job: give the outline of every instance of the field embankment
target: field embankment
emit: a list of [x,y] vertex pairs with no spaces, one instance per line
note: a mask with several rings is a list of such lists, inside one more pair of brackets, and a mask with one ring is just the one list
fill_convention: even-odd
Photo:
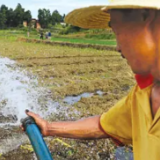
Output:
[[95,44],[90,44],[80,43],[68,42],[58,41],[54,41],[44,40],[46,41],[36,39],[20,38],[16,39],[19,41],[33,43],[37,43],[48,44],[53,46],[57,46],[57,45],[61,46],[65,46],[75,48],[91,48],[99,50],[103,50],[114,51],[116,50],[116,47],[114,46],[101,45]]

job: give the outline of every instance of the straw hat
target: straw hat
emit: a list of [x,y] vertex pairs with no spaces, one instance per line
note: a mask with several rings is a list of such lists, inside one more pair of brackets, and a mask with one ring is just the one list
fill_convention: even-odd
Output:
[[160,0],[109,0],[111,1],[109,5],[105,6],[92,6],[84,8],[77,9],[69,13],[65,18],[65,22],[71,24],[75,26],[78,26],[82,28],[104,28],[109,28],[108,23],[110,20],[110,14],[106,12],[110,9],[139,9],[143,8],[150,9],[155,9],[159,10],[160,8]]

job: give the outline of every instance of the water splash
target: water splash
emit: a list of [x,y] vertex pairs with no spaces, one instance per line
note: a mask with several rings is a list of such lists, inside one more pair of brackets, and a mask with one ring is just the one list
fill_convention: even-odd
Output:
[[16,62],[7,58],[1,58],[0,56],[0,116],[0,128],[2,128],[10,133],[10,131],[12,136],[1,139],[0,140],[0,153],[6,153],[11,151],[16,148],[21,144],[26,143],[28,138],[23,134],[21,134],[17,135],[17,133],[11,130],[13,128],[20,125],[20,121],[21,119],[26,117],[25,110],[28,109],[33,111],[38,114],[44,118],[48,116],[52,113],[57,113],[58,115],[59,110],[62,110],[60,104],[56,102],[50,98],[50,92],[44,88],[43,87],[39,87],[38,82],[38,77],[34,76],[30,73],[26,72],[28,71],[23,70],[17,66]]
[[[0,58],[0,123],[1,135],[4,135],[4,139],[0,139],[0,154],[4,154],[9,152],[15,149],[20,145],[27,142],[28,138],[23,134],[19,134],[13,129],[19,127],[21,119],[26,117],[25,110],[28,109],[38,114],[44,118],[50,118],[50,117],[58,114],[63,115],[67,118],[70,113],[72,115],[71,110],[69,113],[68,110],[69,109],[67,106],[63,107],[58,102],[54,101],[51,97],[51,92],[44,88],[38,85],[38,77],[37,77],[26,71],[21,69],[16,63],[16,62],[7,58]],[[73,112],[77,115],[80,114],[74,110]],[[9,137],[4,134],[9,132]]]
[[56,108],[59,104],[45,97],[50,97],[47,95],[48,91],[43,88],[38,86],[38,82],[37,77],[36,77],[25,71],[23,71],[16,65],[15,61],[11,60],[7,58],[0,58],[0,112],[6,117],[11,115],[14,116],[16,115],[17,119],[17,124],[19,124],[21,119],[25,117],[26,117],[25,110],[26,109],[32,110],[33,111],[39,114],[44,117],[45,116],[51,112],[56,112]]

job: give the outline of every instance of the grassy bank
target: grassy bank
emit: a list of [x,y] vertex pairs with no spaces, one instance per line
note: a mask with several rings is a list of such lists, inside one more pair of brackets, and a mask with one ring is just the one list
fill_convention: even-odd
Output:
[[68,42],[73,43],[78,43],[91,44],[106,45],[110,45],[108,46],[115,45],[116,45],[116,41],[114,40],[101,40],[91,39],[77,38],[60,38],[62,37],[58,38],[59,37],[55,38],[53,36],[51,40],[54,41]]
[[[81,33],[69,34],[64,36],[60,35],[57,33],[53,33],[52,35],[51,41],[56,42],[67,42],[74,43],[85,44],[102,45],[115,46],[117,44],[115,39],[110,39],[104,38],[105,34],[104,32],[102,35],[97,33],[97,35],[93,34],[83,33],[83,32]],[[27,30],[23,29],[25,30],[20,29],[22,30],[0,30],[0,37],[4,38],[5,39],[11,39],[16,38],[23,37],[27,38]],[[30,32],[30,38],[33,39],[40,39],[40,33],[35,30],[34,30]],[[44,39],[45,41],[45,37],[44,35]]]

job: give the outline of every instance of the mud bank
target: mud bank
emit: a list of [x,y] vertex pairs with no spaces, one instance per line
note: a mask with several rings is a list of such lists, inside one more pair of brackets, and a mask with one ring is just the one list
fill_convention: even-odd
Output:
[[112,51],[116,51],[116,47],[112,46],[97,45],[87,44],[70,43],[68,42],[53,42],[45,40],[30,39],[24,38],[18,38],[18,41],[20,41],[32,43],[41,43],[50,45],[55,46],[55,45],[64,46],[75,48],[91,48],[99,50],[105,50]]

